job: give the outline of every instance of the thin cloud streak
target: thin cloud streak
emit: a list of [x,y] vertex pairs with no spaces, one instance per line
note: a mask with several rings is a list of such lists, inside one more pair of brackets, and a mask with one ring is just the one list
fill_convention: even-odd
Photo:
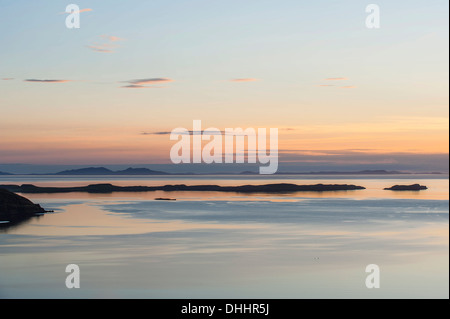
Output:
[[106,53],[110,53],[114,52],[113,50],[109,49],[102,45],[88,45],[86,47],[94,51],[99,52]]
[[126,40],[125,39],[117,37],[117,36],[102,35],[100,36],[107,39],[111,42],[115,42],[120,41]]
[[122,88],[141,89],[160,89],[165,87],[157,86],[147,86],[131,84],[129,85],[119,87]]
[[106,39],[106,42],[99,43],[95,43],[91,45],[86,45],[86,47],[94,51],[104,53],[110,53],[114,52],[114,50],[120,47],[119,45],[114,42],[116,42],[125,40],[125,39],[117,37],[118,36],[104,35],[99,36],[104,39]]
[[[215,131],[194,131],[190,130],[192,131],[186,131],[174,132],[174,134],[187,135],[203,135],[201,134],[210,135],[221,135],[225,134],[225,131],[219,131],[221,132]],[[173,133],[171,132],[166,131],[162,131],[160,132],[142,132],[141,135],[170,135]]]
[[[181,131],[179,132],[175,131],[173,132],[174,134],[185,135],[227,135],[242,136],[246,136],[246,134],[245,133],[241,134],[235,133],[231,133],[231,134],[223,130],[221,131],[195,131],[189,130],[191,131]],[[172,132],[166,131],[161,131],[159,132],[142,132],[141,135],[170,135],[173,133]]]
[[146,79],[137,79],[125,81],[121,82],[124,83],[128,83],[128,85],[121,86],[121,88],[165,88],[161,86],[154,86],[157,84],[174,82],[174,80],[173,79],[165,78],[148,78]]
[[150,84],[159,83],[174,82],[174,80],[173,79],[165,78],[149,78],[147,79],[139,79],[126,81],[124,82],[130,83],[135,85],[139,85]]
[[69,80],[51,79],[26,79],[23,81],[27,82],[44,83],[62,83],[71,82],[74,80]]

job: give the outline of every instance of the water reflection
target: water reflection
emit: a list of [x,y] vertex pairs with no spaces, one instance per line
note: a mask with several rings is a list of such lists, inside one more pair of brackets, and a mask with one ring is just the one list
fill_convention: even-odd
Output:
[[[419,182],[430,187],[430,191],[410,194],[383,191],[381,186],[391,186],[399,181],[366,180],[357,184],[368,186],[367,192],[343,192],[280,195],[178,192],[91,194],[27,194],[28,198],[48,209],[55,209],[56,213],[33,218],[0,230],[0,298],[376,298],[448,298],[448,250],[449,244],[448,181]],[[382,270],[382,290],[369,290],[364,287],[365,265],[377,263]],[[65,266],[72,263],[79,264],[82,275],[82,289],[68,291],[64,286]],[[177,197],[176,202],[154,201],[155,197]]]
[[27,216],[16,217],[15,219],[6,221],[0,221],[0,233],[7,233],[12,230],[16,229],[16,228],[24,226],[34,220],[38,220],[42,218],[44,216],[38,215],[33,216],[25,215]]
[[[130,201],[104,200],[85,203],[72,201],[60,213],[44,216],[0,236],[0,296],[8,297],[71,298],[256,298],[435,297],[442,298],[448,295],[448,201],[375,200],[312,199],[295,202],[216,201],[186,202]],[[75,262],[82,268],[82,289],[72,292],[62,287],[64,266]],[[365,265],[376,262],[381,267],[383,275],[383,290],[372,292],[364,288]]]

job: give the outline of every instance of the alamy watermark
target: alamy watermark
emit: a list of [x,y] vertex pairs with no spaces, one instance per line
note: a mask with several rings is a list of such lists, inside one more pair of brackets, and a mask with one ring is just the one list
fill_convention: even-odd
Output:
[[379,5],[375,4],[370,4],[366,6],[366,13],[370,13],[369,14],[366,18],[365,23],[366,27],[370,29],[379,29],[380,27],[380,9]]
[[365,284],[368,289],[379,288],[380,288],[380,269],[378,265],[374,264],[369,264],[371,265],[367,265],[365,271],[370,274],[366,277]]
[[66,18],[65,23],[67,28],[71,29],[76,28],[76,29],[80,28],[80,9],[78,5],[74,4],[68,4],[66,8],[65,13],[69,14]]
[[[66,12],[68,15],[65,21],[66,27],[70,29],[76,28],[76,29],[80,28],[80,13],[84,11],[90,10],[92,9],[86,9],[80,10],[80,7],[76,4],[70,4],[66,6],[65,14]],[[380,28],[380,9],[379,5],[375,4],[370,4],[366,6],[365,11],[369,14],[366,18],[365,23],[366,27],[370,29],[376,29]]]
[[[176,164],[185,163],[204,163],[208,164],[215,163],[259,163],[266,166],[260,166],[259,171],[260,174],[273,174],[277,172],[278,166],[278,128],[270,128],[269,133],[269,141],[267,141],[267,128],[261,128],[256,129],[252,128],[243,129],[241,128],[227,128],[223,131],[216,128],[209,128],[203,131],[201,125],[201,120],[193,120],[193,131],[183,128],[177,128],[173,130],[170,135],[170,140],[178,142],[173,145],[170,152],[170,156],[172,163]],[[209,141],[205,146],[204,141]]]
[[70,264],[66,266],[65,272],[70,274],[66,277],[65,284],[68,289],[76,288],[80,288],[80,269],[78,265],[74,264]]

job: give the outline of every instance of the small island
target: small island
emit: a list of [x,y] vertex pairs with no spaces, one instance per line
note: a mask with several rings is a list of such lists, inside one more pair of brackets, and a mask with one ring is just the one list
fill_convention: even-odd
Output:
[[425,190],[429,189],[425,186],[418,184],[414,184],[412,185],[395,185],[389,188],[384,188],[384,190],[401,191],[416,191]]

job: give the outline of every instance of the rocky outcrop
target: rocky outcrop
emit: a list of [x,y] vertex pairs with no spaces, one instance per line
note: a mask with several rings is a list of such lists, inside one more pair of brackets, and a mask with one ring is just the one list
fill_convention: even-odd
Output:
[[16,222],[21,220],[26,219],[37,214],[47,212],[39,205],[34,203],[27,199],[23,197],[13,193],[7,190],[0,188],[0,221]]
[[412,185],[396,185],[389,188],[384,188],[384,190],[401,191],[416,191],[425,190],[429,189],[425,186],[418,184],[414,184]]

